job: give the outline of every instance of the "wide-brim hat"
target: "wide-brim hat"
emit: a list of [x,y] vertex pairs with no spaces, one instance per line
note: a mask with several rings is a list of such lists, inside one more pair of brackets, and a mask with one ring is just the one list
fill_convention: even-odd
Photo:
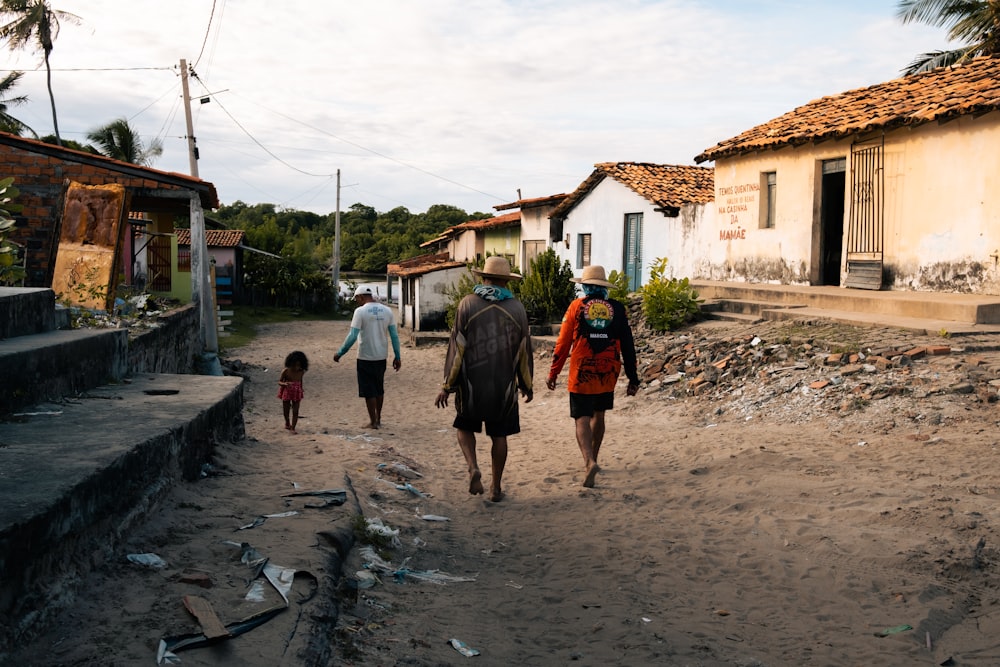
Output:
[[510,263],[506,258],[499,256],[491,256],[486,258],[483,269],[473,268],[472,272],[481,276],[505,280],[511,280],[522,279],[521,275],[511,271]]
[[611,288],[615,286],[607,280],[604,267],[599,265],[592,265],[584,268],[580,278],[573,278],[571,281],[582,284],[596,285]]

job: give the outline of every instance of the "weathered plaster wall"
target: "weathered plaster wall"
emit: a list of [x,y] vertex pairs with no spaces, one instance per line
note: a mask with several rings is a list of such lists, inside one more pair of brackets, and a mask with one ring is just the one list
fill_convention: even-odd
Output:
[[[977,118],[964,117],[945,124],[931,124],[897,130],[886,135],[884,151],[884,276],[890,289],[947,291],[1000,294],[998,263],[1000,252],[1000,189],[992,185],[1000,174],[1000,113],[993,112]],[[814,223],[819,217],[817,170],[819,161],[846,157],[848,166],[844,224],[846,249],[850,213],[851,141],[832,141],[720,160],[716,164],[716,210],[719,217],[719,241],[727,249],[724,263],[703,255],[699,261],[704,278],[756,282],[809,283]],[[761,173],[774,171],[777,175],[776,227],[760,230]]]

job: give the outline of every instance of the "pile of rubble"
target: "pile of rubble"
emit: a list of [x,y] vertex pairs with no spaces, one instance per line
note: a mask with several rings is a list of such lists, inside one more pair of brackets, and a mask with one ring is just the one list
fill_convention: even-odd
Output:
[[922,401],[938,397],[951,404],[958,402],[982,405],[997,402],[1000,379],[1000,355],[993,353],[971,353],[943,338],[931,339],[900,330],[859,327],[827,322],[766,322],[758,324],[718,323],[697,324],[679,332],[661,334],[647,329],[639,312],[632,312],[644,396],[665,400],[691,398],[713,404],[705,415],[745,419],[762,418],[777,422],[800,423],[831,414],[882,413],[891,421],[901,414],[914,420],[940,420],[950,413],[942,401]]

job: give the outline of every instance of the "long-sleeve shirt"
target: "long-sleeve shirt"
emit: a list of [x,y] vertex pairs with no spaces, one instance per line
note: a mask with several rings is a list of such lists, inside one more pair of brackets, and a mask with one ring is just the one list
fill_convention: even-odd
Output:
[[583,297],[572,302],[564,315],[554,351],[549,378],[556,379],[568,359],[570,366],[567,386],[570,393],[595,394],[613,392],[622,368],[631,383],[638,384],[636,355],[633,336],[624,305],[615,300],[592,297]]
[[360,335],[361,342],[359,346],[358,360],[378,361],[387,359],[389,340],[391,342],[395,358],[400,358],[400,346],[394,314],[391,308],[376,302],[369,302],[356,308],[353,314],[350,331],[337,353],[338,357],[344,355],[353,345]]

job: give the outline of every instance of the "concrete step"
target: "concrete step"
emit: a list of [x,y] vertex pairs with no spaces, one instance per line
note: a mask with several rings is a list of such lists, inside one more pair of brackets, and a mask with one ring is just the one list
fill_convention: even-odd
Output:
[[42,401],[73,395],[108,382],[121,380],[127,372],[128,354],[128,331],[124,329],[69,329],[44,332],[0,340],[0,410],[0,415],[12,413],[26,406]]
[[94,388],[70,402],[38,405],[16,420],[0,422],[0,619],[0,664],[6,651],[42,631],[61,608],[72,603],[77,585],[95,566],[109,559],[125,558],[119,547],[130,528],[137,524],[178,479],[197,480],[203,464],[210,461],[216,442],[244,437],[242,377],[157,374],[140,374],[128,382]]
[[0,287],[0,340],[50,331],[57,329],[55,294],[53,290],[44,288],[20,288]]
[[965,325],[984,324],[1000,324],[1000,296],[910,291],[873,291],[827,286],[802,286],[693,280],[690,284],[703,300],[726,300],[771,303],[773,308],[796,306],[890,317],[903,317],[957,323]]

